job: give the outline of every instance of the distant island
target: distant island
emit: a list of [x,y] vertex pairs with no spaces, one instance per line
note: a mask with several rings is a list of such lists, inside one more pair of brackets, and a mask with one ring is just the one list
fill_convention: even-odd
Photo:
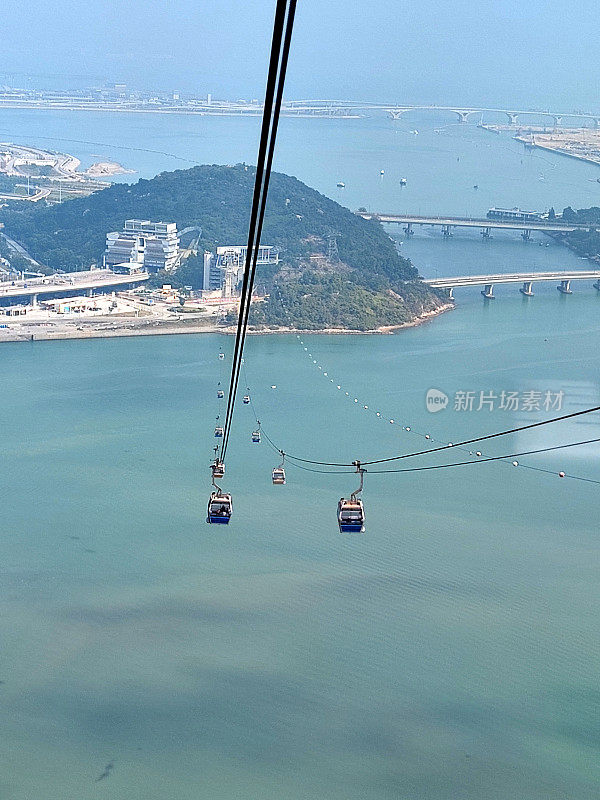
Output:
[[[283,330],[288,329],[374,331],[414,324],[450,307],[447,297],[422,283],[414,266],[400,254],[380,223],[357,215],[293,177],[276,172],[272,176],[262,242],[279,248],[280,264],[261,268],[256,276],[259,290],[269,298],[254,308],[251,322],[255,330]],[[25,247],[34,259],[50,267],[70,271],[101,263],[107,232],[120,229],[126,219],[141,218],[176,222],[180,231],[193,226],[202,228],[196,255],[186,259],[176,271],[154,275],[153,284],[168,283],[176,287],[202,288],[203,252],[225,244],[245,244],[255,169],[242,163],[234,166],[207,165],[161,174],[150,180],[140,180],[135,185],[117,184],[89,196],[53,206],[36,206],[24,203],[0,211],[6,234]]]

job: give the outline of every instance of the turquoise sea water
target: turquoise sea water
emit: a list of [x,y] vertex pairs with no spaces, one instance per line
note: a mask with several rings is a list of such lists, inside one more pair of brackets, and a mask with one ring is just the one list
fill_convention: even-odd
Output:
[[[410,474],[366,475],[367,534],[339,536],[334,513],[338,497],[356,487],[355,475],[319,475],[289,467],[286,487],[269,485],[277,456],[266,444],[252,445],[253,411],[241,405],[236,414],[224,485],[234,493],[235,517],[226,530],[204,524],[218,380],[226,380],[217,352],[231,340],[208,335],[3,344],[0,484],[2,583],[0,694],[3,736],[0,796],[3,800],[115,798],[133,800],[267,798],[354,800],[481,800],[593,800],[599,783],[598,676],[598,485],[555,476],[557,471],[600,480],[598,445],[519,459],[553,474],[500,463]],[[448,442],[543,418],[533,412],[425,410],[425,391],[564,391],[565,412],[600,403],[600,300],[590,286],[578,285],[568,298],[549,285],[527,301],[513,288],[497,288],[497,301],[485,304],[476,290],[460,290],[456,310],[419,327],[385,337],[253,337],[248,341],[246,367],[257,411],[269,436],[286,451],[321,460],[365,459],[423,448],[422,432]],[[346,179],[346,203],[395,210],[477,211],[495,203],[526,206],[591,204],[599,191],[593,168],[565,159],[530,163],[511,140],[462,127],[414,135],[383,120],[348,122],[290,120],[284,125],[279,165],[336,197],[335,179]],[[248,120],[206,120],[203,135],[192,135],[196,120],[70,115],[69,128],[58,116],[14,112],[2,122],[6,140],[39,143],[44,135],[118,142],[210,161],[252,160],[253,147],[242,141],[256,126]],[[427,275],[587,266],[567,251],[507,234],[485,243],[475,234],[456,235],[450,242],[426,230],[400,246]],[[600,436],[598,420],[591,418],[498,440],[481,449],[495,455]],[[175,164],[135,149],[131,161],[145,176]],[[395,171],[410,178],[405,194],[391,178]],[[306,132],[292,146],[294,124]]]

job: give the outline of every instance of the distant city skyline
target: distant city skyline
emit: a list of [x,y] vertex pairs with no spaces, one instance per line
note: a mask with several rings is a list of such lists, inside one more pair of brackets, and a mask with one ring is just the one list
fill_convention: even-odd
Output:
[[[596,31],[600,12],[591,0],[579,0],[576,15],[556,0],[533,0],[528,3],[461,0],[451,4],[436,0],[408,0],[400,6],[375,0],[368,5],[348,4],[346,0],[300,0],[287,84],[289,98],[330,98],[380,102],[489,105],[599,110]],[[170,2],[133,0],[125,5],[109,0],[86,4],[71,0],[58,0],[50,7],[42,0],[8,0],[5,9],[6,23],[0,56],[0,82],[20,86],[61,90],[121,81],[136,90],[177,91],[199,95],[209,92],[225,99],[262,97],[274,1],[255,2],[205,0],[200,4],[185,0]]]

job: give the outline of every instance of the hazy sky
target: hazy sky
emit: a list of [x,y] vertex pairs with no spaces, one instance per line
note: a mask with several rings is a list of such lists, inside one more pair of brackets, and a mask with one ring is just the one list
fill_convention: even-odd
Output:
[[[399,102],[465,103],[600,110],[598,40],[600,5],[596,0],[479,0],[375,0],[359,3],[348,0],[299,0],[288,84],[287,97],[346,98]],[[0,81],[18,85],[42,85],[59,88],[122,81],[135,88],[173,89],[230,98],[262,96],[274,0],[53,0],[5,0],[0,58]]]

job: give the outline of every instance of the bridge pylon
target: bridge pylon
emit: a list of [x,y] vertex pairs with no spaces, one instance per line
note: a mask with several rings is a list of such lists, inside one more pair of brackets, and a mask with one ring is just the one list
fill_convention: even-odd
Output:
[[572,290],[570,288],[570,279],[561,280],[560,285],[556,287],[558,291],[564,294],[572,294]]
[[525,296],[527,297],[531,297],[533,296],[532,285],[532,281],[528,281],[526,280],[523,284],[519,291]]

